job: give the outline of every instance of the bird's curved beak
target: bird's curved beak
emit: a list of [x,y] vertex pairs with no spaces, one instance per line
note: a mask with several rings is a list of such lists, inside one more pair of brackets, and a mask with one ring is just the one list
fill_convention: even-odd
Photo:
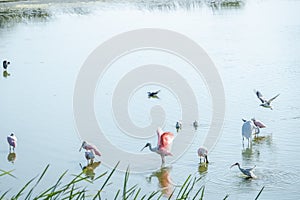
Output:
[[229,168],[231,168],[237,164],[234,164],[230,166],[232,167]]
[[81,146],[79,150],[79,152],[80,152],[83,146]]
[[144,148],[146,148],[146,146],[144,147],[139,151],[143,151]]
[[142,150],[148,146],[147,144],[139,151],[144,151]]

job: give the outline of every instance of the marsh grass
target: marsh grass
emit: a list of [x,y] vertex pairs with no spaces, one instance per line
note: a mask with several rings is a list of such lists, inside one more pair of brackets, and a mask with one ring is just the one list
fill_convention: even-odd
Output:
[[[9,198],[9,190],[0,195],[0,200],[4,199],[19,200],[17,199],[27,200],[36,199],[57,200],[69,200],[73,199],[80,200],[88,199],[97,200],[104,199],[103,192],[107,186],[113,184],[112,178],[119,164],[118,162],[109,174],[109,172],[105,172],[98,176],[92,181],[90,180],[88,176],[84,176],[84,172],[77,175],[71,175],[74,177],[64,185],[63,183],[69,171],[66,171],[60,175],[55,183],[47,188],[34,194],[36,188],[44,178],[50,166],[48,164],[41,174],[29,180],[21,189],[11,196]],[[124,175],[123,187],[115,186],[116,191],[114,199],[130,200],[145,200],[160,199],[165,195],[160,191],[154,191],[143,195],[142,189],[137,184],[130,186],[129,180],[130,172],[128,167]],[[199,186],[198,182],[202,179],[189,175],[182,185],[174,189],[172,193],[166,198],[169,200],[174,199],[183,200],[187,199],[196,200],[200,200],[204,199],[205,185]],[[101,187],[97,190],[96,194],[90,194],[90,192],[87,188],[83,186],[82,182],[85,182],[89,184],[95,183],[95,180]],[[0,170],[0,177],[5,176],[11,176],[15,178],[11,173],[13,171],[8,171]],[[263,186],[254,200],[258,199],[264,189]],[[230,196],[227,194],[224,198],[224,200]],[[102,181],[102,185],[97,182],[99,182]],[[111,196],[110,199],[113,199]]]

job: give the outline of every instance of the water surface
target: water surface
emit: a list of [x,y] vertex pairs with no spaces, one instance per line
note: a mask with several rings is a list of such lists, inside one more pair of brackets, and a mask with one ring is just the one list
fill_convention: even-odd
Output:
[[[184,75],[191,83],[197,95],[200,113],[199,117],[200,125],[197,131],[197,135],[190,148],[181,159],[163,169],[131,175],[129,180],[133,183],[139,183],[145,193],[162,188],[167,195],[177,185],[181,185],[189,174],[202,178],[198,186],[205,184],[205,198],[210,199],[223,199],[227,193],[230,199],[254,198],[261,188],[265,186],[261,199],[299,199],[299,170],[300,162],[298,158],[299,146],[299,125],[300,119],[299,108],[300,95],[298,91],[299,85],[300,20],[299,15],[300,1],[275,0],[277,1],[248,1],[240,6],[216,6],[196,1],[165,3],[142,1],[83,1],[58,3],[54,1],[18,2],[0,3],[1,11],[11,13],[12,17],[1,18],[0,39],[0,60],[9,59],[11,64],[8,70],[9,76],[0,78],[0,121],[0,169],[12,170],[17,179],[8,177],[0,181],[1,192],[11,188],[12,192],[18,190],[30,179],[43,170],[46,165],[50,163],[50,169],[46,177],[46,182],[54,183],[61,173],[68,169],[71,174],[81,173],[79,163],[85,164],[83,153],[78,152],[81,143],[74,121],[72,100],[75,82],[80,69],[87,56],[100,44],[113,36],[123,32],[141,28],[162,28],[176,31],[190,37],[206,50],[218,69],[223,82],[226,96],[226,116],[221,138],[209,155],[210,164],[206,168],[198,165],[197,148],[201,145],[210,125],[212,107],[209,94],[201,78],[188,71]],[[121,65],[132,66],[154,61],[173,66],[178,71],[185,64],[168,55],[158,54],[152,51],[134,54],[117,62],[108,77],[103,98],[101,91],[97,91],[95,109],[99,122],[109,133],[108,138],[118,146],[126,151],[137,152],[143,147],[144,142],[132,141],[127,137],[118,135],[118,129],[108,115],[103,119],[103,110],[109,102],[104,97],[112,94],[111,89],[122,73],[113,73]],[[161,92],[161,101],[150,100],[145,107],[145,95],[148,89],[153,90],[157,87],[151,85],[136,91],[131,100],[129,110],[135,125],[146,125],[150,122],[149,109],[158,102],[165,107],[167,115],[165,129],[175,132],[175,123],[180,117],[181,113],[175,98],[170,91]],[[254,142],[251,149],[242,148],[241,134],[242,118],[249,119],[253,117],[260,119],[268,126],[260,132],[266,139]],[[8,148],[5,137],[13,131],[19,139],[15,163],[7,162]],[[280,95],[274,102],[274,111],[259,107],[259,102],[252,89],[258,89],[268,98],[280,93]],[[247,167],[257,165],[255,173],[258,178],[254,180],[244,180],[237,168],[228,169],[236,161]],[[122,186],[124,173],[118,172],[105,193],[108,197]],[[109,169],[103,165],[96,168],[95,173],[100,174]],[[90,190],[96,190],[98,185],[92,185]],[[150,142],[155,143],[157,138],[151,137]],[[178,134],[185,134],[185,128]],[[160,159],[156,154],[153,159]]]

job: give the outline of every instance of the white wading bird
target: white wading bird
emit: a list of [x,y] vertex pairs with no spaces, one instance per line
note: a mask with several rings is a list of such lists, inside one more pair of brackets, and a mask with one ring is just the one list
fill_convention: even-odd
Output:
[[243,174],[247,176],[246,178],[256,178],[255,173],[254,175],[253,171],[256,166],[252,167],[254,168],[245,169],[241,168],[239,163],[237,163],[233,164],[230,168],[232,168],[232,167],[237,165],[239,169]]

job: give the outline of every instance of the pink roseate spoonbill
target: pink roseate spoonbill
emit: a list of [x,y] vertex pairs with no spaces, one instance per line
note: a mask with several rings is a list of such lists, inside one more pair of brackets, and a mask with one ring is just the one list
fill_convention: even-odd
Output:
[[232,168],[232,167],[237,165],[239,169],[246,177],[247,178],[256,178],[255,173],[254,175],[253,171],[256,166],[255,166],[251,168],[245,169],[241,168],[239,163],[237,163],[233,164],[230,168]]
[[198,121],[196,119],[193,123],[193,125],[195,129],[196,131],[199,125]]
[[96,155],[101,156],[101,154],[97,147],[94,145],[90,143],[88,143],[85,141],[84,140],[79,150],[80,152],[82,148],[88,151],[88,150],[93,151]]
[[182,129],[182,122],[181,121],[177,121],[175,126],[177,131],[177,132]]
[[16,149],[17,143],[17,139],[15,135],[13,134],[15,133],[11,133],[11,134],[7,136],[7,140],[9,145],[9,149],[10,153],[12,151],[14,151],[15,147]]
[[158,141],[157,146],[152,148],[152,147],[151,143],[147,143],[141,150],[141,152],[144,148],[149,147],[150,151],[155,152],[161,156],[162,162],[162,166],[165,162],[165,156],[172,156],[172,153],[170,152],[172,144],[174,138],[174,134],[170,132],[163,132],[162,129],[158,128],[157,131]]
[[255,126],[259,128],[265,128],[266,127],[261,121],[257,120],[254,118],[251,119]]
[[260,133],[260,128],[265,128],[266,127],[261,121],[257,120],[254,118],[251,119],[253,123],[255,126],[255,138],[257,135],[258,134]]
[[200,164],[201,162],[201,158],[203,157],[204,158],[204,162],[207,163],[209,163],[208,160],[207,156],[208,158],[208,152],[207,148],[203,147],[200,147],[198,150],[198,155],[200,158]]
[[268,100],[264,98],[262,94],[260,93],[262,92],[256,91],[256,94],[259,99],[259,100],[263,103],[259,105],[266,108],[270,108],[272,111],[273,109],[271,106],[271,102],[279,96],[281,94],[278,94],[272,98]]
[[157,96],[160,91],[161,90],[158,90],[154,92],[148,92],[148,98],[160,98]]

